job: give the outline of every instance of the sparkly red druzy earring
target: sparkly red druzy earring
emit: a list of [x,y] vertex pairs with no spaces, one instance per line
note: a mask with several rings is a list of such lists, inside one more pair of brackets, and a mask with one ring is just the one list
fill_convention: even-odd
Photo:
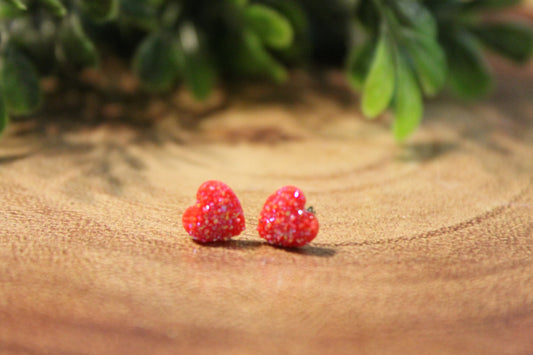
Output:
[[296,247],[305,245],[314,239],[318,232],[319,224],[312,208],[305,209],[305,205],[306,199],[301,190],[293,186],[286,186],[281,188],[268,197],[260,213],[258,225],[257,229],[261,238],[265,239],[271,244],[287,247]]
[[228,240],[232,237],[240,234],[245,228],[245,219],[241,205],[237,197],[230,187],[219,181],[211,180],[203,183],[199,188],[197,192],[197,203],[186,210],[182,218],[182,222],[185,229],[193,239],[199,242],[204,243]]

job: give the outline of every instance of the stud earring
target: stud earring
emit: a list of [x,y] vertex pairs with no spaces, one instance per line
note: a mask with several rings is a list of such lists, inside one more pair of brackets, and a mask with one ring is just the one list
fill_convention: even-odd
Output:
[[317,235],[319,228],[319,224],[312,207],[306,210],[305,205],[306,200],[304,195],[298,187],[290,186],[286,186],[279,189],[267,198],[260,215],[257,229],[261,238],[266,239],[268,243],[285,247],[297,247],[302,246],[312,241]]
[[188,208],[183,215],[182,220],[183,226],[189,235],[195,240],[201,243],[206,243],[220,241],[224,241],[240,234],[245,228],[245,220],[242,208],[240,202],[235,194],[229,186],[219,181],[211,180],[205,182],[199,187],[196,195],[197,199],[196,204]]

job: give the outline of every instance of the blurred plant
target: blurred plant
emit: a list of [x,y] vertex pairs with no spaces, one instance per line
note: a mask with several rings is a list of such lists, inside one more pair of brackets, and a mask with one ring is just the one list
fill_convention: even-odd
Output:
[[[350,46],[346,61],[348,80],[353,88],[362,92],[362,113],[372,119],[391,107],[394,116],[393,131],[398,141],[407,138],[419,124],[423,110],[423,96],[434,96],[447,85],[459,98],[472,99],[485,95],[491,87],[491,75],[481,53],[481,44],[517,62],[526,62],[532,54],[533,36],[530,28],[519,23],[489,21],[480,16],[483,12],[515,5],[520,0],[333,0],[329,2],[312,0],[0,0],[0,133],[5,129],[9,115],[27,114],[36,110],[41,103],[40,75],[75,73],[84,68],[98,65],[100,61],[99,48],[111,49],[111,54],[131,57],[132,70],[138,77],[146,90],[157,92],[168,91],[181,81],[198,101],[209,97],[217,80],[226,77],[262,77],[281,83],[287,80],[287,66],[303,66],[312,59],[323,59],[317,48],[325,47],[324,51],[340,59]],[[338,14],[353,14],[345,18]]]
[[397,140],[403,140],[418,127],[423,114],[423,96],[435,96],[447,84],[453,94],[463,99],[475,99],[487,94],[491,87],[491,74],[481,52],[481,44],[519,63],[527,61],[531,56],[533,49],[533,36],[530,28],[519,23],[486,21],[479,15],[486,10],[496,10],[516,4],[519,0],[473,0],[469,1],[453,0],[373,0],[362,2],[356,6],[354,23],[355,41],[347,62],[348,79],[354,89],[362,91],[362,110],[365,116],[374,118],[391,106],[394,115],[393,132]]

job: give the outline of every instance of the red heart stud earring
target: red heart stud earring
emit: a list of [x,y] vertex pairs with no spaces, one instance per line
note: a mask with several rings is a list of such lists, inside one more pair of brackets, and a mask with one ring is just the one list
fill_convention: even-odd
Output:
[[240,202],[235,194],[230,187],[219,181],[210,180],[203,183],[199,188],[196,195],[197,199],[196,204],[188,208],[183,215],[182,220],[184,228],[193,239],[199,242],[204,243],[228,240],[232,237],[240,234],[245,228],[245,220],[242,208]]
[[286,186],[281,188],[268,197],[260,213],[258,225],[257,229],[260,236],[272,244],[287,247],[297,247],[305,245],[314,239],[318,232],[319,224],[312,208],[306,209],[305,206],[306,199],[301,190],[293,186]]

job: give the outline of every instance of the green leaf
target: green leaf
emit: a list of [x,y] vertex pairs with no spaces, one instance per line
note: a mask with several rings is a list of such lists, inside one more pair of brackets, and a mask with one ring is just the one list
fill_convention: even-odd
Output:
[[175,26],[182,14],[182,6],[180,3],[170,2],[163,8],[161,14],[158,18],[159,25],[163,28],[168,30],[172,30]]
[[67,13],[67,10],[61,1],[57,0],[39,0],[42,2],[49,8],[50,8],[55,15],[62,17]]
[[383,112],[389,105],[393,95],[395,83],[395,60],[392,46],[385,34],[382,34],[377,45],[368,76],[367,77],[364,84],[362,102],[362,111],[365,116],[369,118],[374,118]]
[[524,63],[531,58],[533,51],[533,33],[530,27],[526,25],[518,23],[492,23],[480,25],[474,29],[474,32],[484,45],[498,53],[518,63]]
[[417,0],[402,0],[394,2],[400,13],[410,27],[411,26],[415,31],[430,37],[436,37],[437,33],[437,23],[429,10]]
[[243,8],[247,5],[248,1],[249,0],[229,0],[230,2],[239,7]]
[[179,34],[180,42],[183,53],[183,61],[182,70],[187,88],[188,88],[197,100],[205,100],[211,94],[215,80],[215,71],[206,54],[202,41],[193,25],[187,23],[181,27]]
[[160,10],[160,1],[155,2],[153,1],[148,2],[142,1],[121,0],[120,5],[120,20],[133,23],[136,27],[140,27],[148,31],[154,30],[158,25],[158,20],[157,15]]
[[371,62],[373,58],[372,55],[374,51],[374,43],[372,40],[368,40],[363,43],[353,48],[348,56],[347,67],[347,77],[349,83],[354,90],[360,90],[362,89],[369,70]]
[[310,28],[307,16],[300,4],[293,0],[270,0],[269,5],[285,17],[289,22],[293,32],[293,38],[292,43],[289,47],[276,51],[283,61],[293,63],[302,62],[308,58],[311,51],[310,34]]
[[0,136],[6,128],[9,122],[9,118],[7,113],[7,109],[3,93],[1,89],[0,87]]
[[379,28],[381,17],[379,10],[376,7],[374,1],[359,1],[359,2],[356,8],[356,17],[359,22],[372,33],[379,33]]
[[263,46],[259,37],[255,33],[251,32],[245,32],[245,41],[247,48],[252,56],[256,61],[259,70],[267,73],[275,82],[280,83],[284,82],[287,78],[287,73],[285,69],[273,58]]
[[419,125],[423,114],[423,104],[422,95],[414,74],[406,61],[400,56],[398,56],[397,65],[397,82],[394,101],[394,110],[395,118],[393,124],[393,129],[394,135],[397,140],[401,141],[408,137]]
[[293,33],[292,28],[288,20],[276,11],[266,6],[258,4],[254,4],[246,7],[244,13],[247,24],[253,29],[265,44],[273,48],[285,48],[291,45],[293,38]]
[[265,75],[275,82],[280,83],[284,82],[287,78],[287,73],[284,67],[278,63],[266,49],[265,49],[261,40],[255,32],[250,30],[244,30],[241,36],[240,41],[235,51],[234,59],[229,62],[228,63],[236,74],[243,75],[256,76]]
[[138,47],[133,60],[133,70],[147,89],[154,91],[164,91],[170,89],[177,76],[179,68],[179,53],[177,47],[167,34],[160,33],[153,33],[144,39]]
[[117,15],[119,6],[119,0],[81,0],[82,7],[89,16],[96,20],[101,21],[106,21],[111,19]]
[[20,52],[12,45],[8,44],[2,53],[0,71],[3,86],[5,101],[9,112],[16,114],[27,114],[32,112],[39,107],[41,99],[41,93],[38,73],[33,65],[24,54]]
[[212,65],[207,59],[207,57],[198,53],[194,53],[185,56],[185,66],[184,77],[186,86],[197,100],[204,100],[208,98],[212,91],[215,80],[215,71]]
[[98,63],[98,54],[94,44],[86,35],[79,18],[77,15],[69,15],[63,22],[59,30],[56,51],[58,58],[66,64],[75,69],[80,69],[85,67],[96,66]]
[[24,13],[24,9],[22,9],[10,3],[0,3],[0,20],[13,19],[20,16]]
[[459,97],[467,100],[480,98],[486,95],[492,87],[492,80],[490,71],[487,64],[483,58],[480,49],[472,38],[468,33],[464,32],[453,37],[447,38],[444,43],[446,48],[449,72],[449,84],[450,88],[455,95]]
[[21,0],[9,0],[10,4],[11,3],[20,10],[27,10],[27,5]]
[[422,35],[419,32],[404,32],[406,41],[405,45],[413,64],[419,81],[426,95],[433,96],[439,92],[445,84],[447,71],[446,57],[444,52],[436,39],[428,36]]

